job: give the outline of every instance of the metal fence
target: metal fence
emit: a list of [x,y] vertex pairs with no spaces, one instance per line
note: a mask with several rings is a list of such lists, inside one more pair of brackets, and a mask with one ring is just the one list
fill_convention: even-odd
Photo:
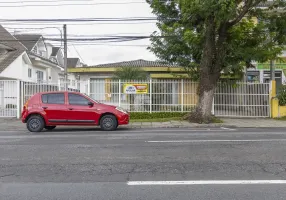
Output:
[[19,89],[20,91],[19,81],[11,80],[0,80],[0,117],[16,117],[17,115],[17,110],[19,107]]
[[[198,100],[197,91],[198,84],[189,80],[180,79],[180,80],[157,79],[141,81],[132,80],[128,81],[105,79],[90,79],[92,80],[78,82],[74,88],[69,88],[69,91],[75,91],[87,94],[94,99],[107,104],[120,106],[132,112],[187,112],[192,110],[196,105]],[[220,83],[217,87],[214,98],[213,113],[217,116],[246,117],[268,117],[270,112],[269,104],[269,84],[253,83]],[[64,83],[36,83],[4,80],[0,80],[0,117],[16,117],[20,112],[23,105],[30,97],[39,92],[60,91],[64,90]]]
[[214,99],[214,113],[216,116],[243,117],[270,117],[269,88],[269,83],[237,83],[231,82],[233,83],[222,83],[218,84],[215,94]]
[[[25,102],[35,94],[41,92],[46,92],[59,91],[63,91],[65,90],[65,86],[64,83],[60,82],[38,83],[30,82],[21,82],[20,86],[21,90],[20,89],[21,101],[21,108],[22,108]],[[68,91],[73,91],[80,92],[80,89],[78,88],[68,88]]]
[[[89,86],[90,84],[89,94],[92,98],[104,103],[112,105],[120,106],[132,112],[185,112],[189,111],[194,108],[197,102],[197,97],[196,93],[197,83],[185,80],[157,80],[139,81],[133,80],[129,81],[113,80],[91,80]],[[144,87],[147,89],[143,91],[137,90],[131,93],[125,91],[127,87],[132,87],[133,86]]]

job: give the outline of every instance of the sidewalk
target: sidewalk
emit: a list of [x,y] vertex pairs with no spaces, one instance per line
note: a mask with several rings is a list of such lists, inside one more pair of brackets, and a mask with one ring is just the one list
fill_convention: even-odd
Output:
[[[285,127],[286,129],[286,121],[282,121],[270,119],[251,119],[249,118],[245,119],[225,118],[221,118],[224,122],[225,123],[217,124],[200,124],[190,123],[186,121],[180,121],[158,122],[135,122],[131,123],[127,126],[123,127],[130,128],[186,128],[205,127],[209,128],[214,127],[219,127],[242,128],[257,128],[255,127],[266,128]],[[12,119],[0,118],[0,131],[9,131],[26,130],[25,124],[23,124],[20,120],[13,118]]]

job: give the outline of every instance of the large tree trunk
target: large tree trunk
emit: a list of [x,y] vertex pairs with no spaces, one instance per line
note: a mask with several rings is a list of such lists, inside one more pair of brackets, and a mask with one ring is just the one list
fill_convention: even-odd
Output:
[[200,66],[200,75],[198,91],[199,100],[196,107],[195,111],[192,112],[189,117],[190,121],[198,123],[210,123],[214,120],[211,112],[215,89],[221,73],[222,66],[226,52],[224,47],[226,39],[226,34],[227,28],[224,24],[220,27],[218,33],[217,32],[214,17],[210,17],[206,23],[205,42],[202,56]]
[[210,123],[213,121],[212,108],[214,94],[218,80],[219,76],[219,74],[215,74],[207,73],[209,74],[204,74],[200,79],[198,88],[198,92],[199,100],[197,104],[196,109],[191,113],[190,117],[190,121],[198,123]]

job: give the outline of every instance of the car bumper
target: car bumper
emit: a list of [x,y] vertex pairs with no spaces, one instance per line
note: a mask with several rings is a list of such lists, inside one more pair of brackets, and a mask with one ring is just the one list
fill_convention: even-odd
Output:
[[125,115],[118,120],[118,125],[125,125],[129,124],[130,116],[129,115]]
[[23,112],[21,116],[21,120],[23,123],[27,123],[26,122],[27,113],[25,112]]

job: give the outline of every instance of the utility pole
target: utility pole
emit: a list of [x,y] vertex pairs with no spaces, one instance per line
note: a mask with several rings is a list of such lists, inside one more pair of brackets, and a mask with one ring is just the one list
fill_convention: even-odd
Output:
[[274,69],[275,65],[274,67],[275,63],[274,65],[274,60],[271,60],[270,63],[270,78],[272,80],[270,81],[275,80],[275,67]]
[[68,89],[68,81],[67,66],[67,27],[65,23],[63,27],[64,31],[64,85],[66,92]]

